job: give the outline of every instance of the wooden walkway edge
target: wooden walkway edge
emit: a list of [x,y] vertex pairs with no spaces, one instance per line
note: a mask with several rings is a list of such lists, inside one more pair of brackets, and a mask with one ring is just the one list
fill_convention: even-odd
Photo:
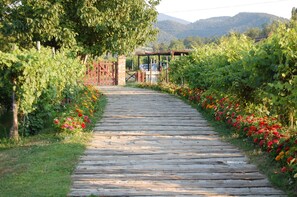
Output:
[[248,162],[247,158],[235,147],[225,142],[221,141],[219,137],[197,111],[175,97],[157,92],[141,89],[113,86],[115,87],[99,87],[108,97],[108,103],[103,118],[96,126],[93,138],[82,157],[72,176],[72,187],[68,196],[196,196],[260,196],[274,197],[285,196],[283,192],[272,187],[266,177],[260,173],[256,167]]

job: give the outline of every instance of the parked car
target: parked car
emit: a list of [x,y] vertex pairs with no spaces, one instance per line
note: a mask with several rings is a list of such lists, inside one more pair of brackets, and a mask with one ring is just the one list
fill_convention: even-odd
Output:
[[[148,71],[149,69],[148,70],[149,66],[148,64],[141,64],[139,67],[140,70],[143,71]],[[158,71],[158,64],[152,64],[152,71]]]

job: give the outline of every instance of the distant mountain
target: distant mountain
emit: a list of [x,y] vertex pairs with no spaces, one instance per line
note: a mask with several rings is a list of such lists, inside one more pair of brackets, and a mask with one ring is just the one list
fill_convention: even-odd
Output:
[[232,31],[240,32],[242,33],[250,28],[257,27],[262,28],[264,24],[269,24],[276,20],[286,21],[288,19],[281,18],[273,15],[262,13],[240,13],[232,17],[227,16],[219,17],[215,17],[207,19],[202,19],[197,21],[193,23],[184,24],[180,23],[176,19],[168,20],[164,20],[158,21],[156,25],[160,30],[159,36],[158,40],[164,42],[169,42],[174,38],[185,38],[191,36],[210,37],[217,36],[221,36],[227,34]]
[[158,22],[165,21],[172,21],[182,24],[186,25],[192,23],[190,22],[185,20],[170,16],[165,14],[159,13],[158,17],[157,21],[158,19]]

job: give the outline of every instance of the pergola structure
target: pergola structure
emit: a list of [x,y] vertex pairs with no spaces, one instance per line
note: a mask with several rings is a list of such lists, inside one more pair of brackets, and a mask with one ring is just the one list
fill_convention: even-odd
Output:
[[[150,57],[155,56],[159,57],[158,58],[158,62],[159,68],[161,65],[161,56],[166,56],[168,61],[169,58],[167,57],[170,57],[170,59],[174,59],[176,55],[177,56],[182,56],[187,55],[192,51],[190,50],[170,50],[172,51],[158,52],[147,52],[135,54],[138,56],[138,67],[140,64],[140,57],[142,56],[146,56],[148,59],[147,63],[148,62],[150,65],[152,58]],[[150,71],[150,66],[148,68]]]

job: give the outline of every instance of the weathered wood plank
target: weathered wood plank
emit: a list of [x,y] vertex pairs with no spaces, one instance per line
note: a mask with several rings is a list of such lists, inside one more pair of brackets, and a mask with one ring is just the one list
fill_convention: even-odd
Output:
[[96,127],[93,129],[96,131],[161,131],[159,132],[166,131],[176,130],[185,131],[194,131],[199,132],[200,130],[207,131],[213,131],[213,129],[207,126],[197,126],[193,125],[187,126],[186,125],[182,126],[152,126],[154,127],[147,125],[129,126],[106,126],[100,125],[102,126]]
[[125,160],[129,159],[142,160],[153,160],[151,161],[158,160],[168,160],[185,159],[189,160],[196,159],[202,159],[200,160],[207,159],[232,159],[236,160],[238,158],[247,158],[244,156],[239,152],[237,153],[202,153],[194,155],[190,154],[175,154],[171,153],[165,154],[158,154],[150,155],[149,157],[146,155],[97,155],[93,155],[85,154],[81,156],[80,161],[89,160],[97,161],[104,160]]
[[218,134],[213,131],[202,131],[204,130],[196,131],[178,131],[174,130],[166,131],[156,131],[158,130],[152,131],[112,131],[108,130],[102,131],[98,131],[95,129],[93,130],[97,133],[94,134],[95,137],[98,136],[102,135],[105,136],[109,135],[114,136],[133,135],[136,136],[185,136],[204,135],[216,135]]
[[88,180],[77,180],[73,186],[76,188],[82,188],[91,186],[92,187],[101,187],[106,188],[111,187],[115,185],[118,187],[145,187],[149,188],[150,187],[155,188],[162,185],[166,186],[166,188],[183,188],[188,187],[193,189],[198,188],[249,188],[254,187],[259,188],[268,187],[271,185],[267,179],[259,180],[202,180],[158,180],[160,181],[154,180],[134,180],[118,179],[120,178],[114,179],[107,179],[103,178],[99,180],[90,179]]
[[152,150],[147,151],[143,151],[135,150],[123,151],[105,150],[101,150],[97,149],[99,150],[87,150],[86,149],[85,154],[92,155],[109,155],[109,156],[113,155],[122,156],[126,156],[143,155],[148,157],[156,155],[160,156],[165,155],[166,155],[169,153],[177,155],[189,155],[198,156],[202,153],[219,153],[219,151],[223,154],[224,153],[227,151],[230,153],[239,153],[239,151],[234,149],[227,150],[215,150],[217,151],[209,150],[195,150],[195,152],[191,151],[188,152],[176,150],[174,151],[167,150],[169,151],[162,150],[164,151],[150,151]]
[[112,174],[102,174],[98,173],[94,174],[77,174],[72,176],[73,180],[105,179],[116,179],[123,180],[121,179],[130,180],[139,180],[137,179],[144,180],[262,180],[267,178],[258,172],[244,173],[216,173],[194,172],[185,173],[173,172],[169,173],[171,172],[166,173],[162,172],[152,172],[152,171],[148,173],[142,173]]
[[246,163],[246,159],[241,157],[237,158],[219,158],[213,159],[215,158],[207,159],[190,159],[190,162],[189,159],[175,159],[167,160],[169,159],[164,160],[160,159],[146,159],[140,160],[133,158],[129,158],[129,160],[126,158],[111,160],[81,160],[81,165],[111,165],[109,166],[116,165],[131,165],[142,164],[140,165],[155,163],[166,165],[170,164],[173,165],[182,165],[203,164],[220,164],[239,163],[243,164]]
[[[183,195],[187,195],[198,196],[196,195],[205,196],[216,196],[220,195],[227,196],[236,196],[257,195],[261,196],[277,195],[282,196],[282,193],[270,187],[256,188],[199,188],[195,189],[173,188],[167,188],[166,185],[160,185],[156,188],[144,187],[134,187],[130,189],[124,188],[84,188],[78,190],[87,192],[87,194],[92,194],[102,196],[145,196],[166,195],[170,196]],[[88,190],[92,192],[88,193]],[[75,196],[75,193],[72,195]]]

